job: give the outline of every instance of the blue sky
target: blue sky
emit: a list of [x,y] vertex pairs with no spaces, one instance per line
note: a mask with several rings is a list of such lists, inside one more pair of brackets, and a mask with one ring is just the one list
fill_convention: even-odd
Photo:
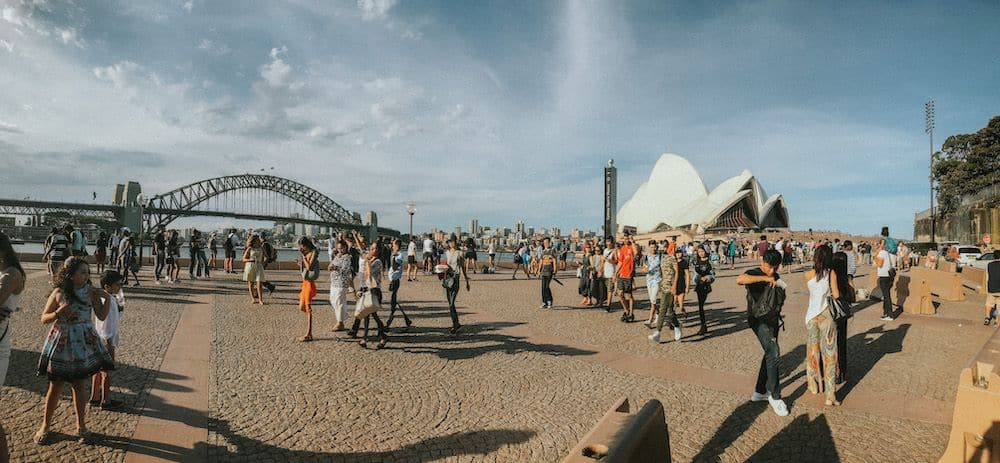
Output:
[[764,1],[693,5],[689,2],[459,2],[368,0],[338,2],[156,1],[0,1],[0,196],[83,200],[93,190],[108,199],[115,183],[137,179],[147,192],[162,192],[199,179],[275,166],[275,173],[308,184],[355,211],[377,210],[383,225],[405,229],[404,202],[417,202],[416,228],[466,226],[473,216],[483,225],[509,225],[520,219],[537,226],[597,228],[601,218],[601,168],[611,156],[620,168],[620,204],[643,182],[661,153],[673,152],[691,159],[709,188],[749,167],[769,192],[784,194],[794,227],[872,233],[889,224],[901,238],[912,235],[912,213],[927,207],[927,139],[923,129],[923,102],[936,99],[938,145],[949,134],[975,131],[1000,112],[999,5],[995,2],[853,2],[831,3]]

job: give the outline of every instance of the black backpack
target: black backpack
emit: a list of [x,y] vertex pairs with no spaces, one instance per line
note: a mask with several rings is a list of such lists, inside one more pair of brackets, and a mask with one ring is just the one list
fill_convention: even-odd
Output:
[[750,318],[754,319],[760,322],[775,322],[780,320],[781,316],[781,312],[786,296],[785,290],[777,286],[773,287],[768,285],[761,294],[759,298],[755,298],[749,290],[747,294],[748,310]]

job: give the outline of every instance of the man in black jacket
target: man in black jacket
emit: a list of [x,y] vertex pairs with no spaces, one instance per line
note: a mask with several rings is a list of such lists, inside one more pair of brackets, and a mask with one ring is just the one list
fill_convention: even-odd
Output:
[[[754,392],[751,397],[751,401],[768,401],[775,413],[779,416],[788,416],[787,405],[780,398],[779,366],[780,352],[778,344],[778,329],[780,321],[779,316],[769,317],[765,320],[758,319],[753,315],[752,308],[748,306],[748,321],[762,347],[764,354],[762,359]],[[768,287],[783,286],[776,269],[782,264],[782,257],[780,253],[772,248],[764,252],[761,258],[759,268],[751,269],[737,277],[737,284],[745,286],[748,292],[748,301],[752,299],[756,300],[760,298]]]

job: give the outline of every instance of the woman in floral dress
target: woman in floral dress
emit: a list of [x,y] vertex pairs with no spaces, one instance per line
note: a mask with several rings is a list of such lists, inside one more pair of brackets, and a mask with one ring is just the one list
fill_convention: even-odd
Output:
[[115,369],[114,363],[104,343],[100,340],[92,321],[92,312],[102,321],[108,314],[110,297],[106,292],[90,285],[90,267],[83,258],[71,258],[66,260],[55,276],[53,283],[54,289],[47,302],[40,321],[45,324],[53,323],[42,349],[38,367],[38,375],[48,377],[49,384],[41,427],[33,438],[36,443],[43,444],[47,441],[52,416],[58,404],[64,381],[71,383],[73,401],[77,419],[77,431],[76,436],[82,444],[90,438],[85,423],[85,409],[87,402],[87,380],[98,371],[109,371]]

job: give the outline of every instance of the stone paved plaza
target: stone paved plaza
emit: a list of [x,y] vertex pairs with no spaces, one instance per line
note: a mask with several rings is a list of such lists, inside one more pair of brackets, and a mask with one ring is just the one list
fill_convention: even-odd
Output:
[[[170,285],[129,288],[114,383],[116,396],[126,404],[122,412],[88,410],[88,426],[100,436],[96,444],[82,447],[67,437],[74,427],[67,392],[54,421],[55,443],[40,448],[30,441],[39,424],[46,382],[33,373],[47,327],[37,320],[47,293],[46,276],[33,264],[22,311],[13,317],[13,360],[0,396],[0,417],[10,436],[14,461],[267,461],[407,462],[448,461],[558,462],[618,398],[628,397],[634,405],[655,398],[665,405],[674,461],[937,461],[947,442],[959,372],[995,331],[978,323],[983,296],[972,294],[967,302],[942,305],[937,316],[903,316],[892,322],[879,321],[879,306],[863,307],[849,323],[849,383],[841,387],[842,408],[824,408],[821,399],[806,392],[803,375],[805,290],[800,272],[785,275],[792,288],[785,309],[787,329],[780,334],[783,394],[792,405],[789,417],[776,417],[765,404],[747,402],[762,352],[745,324],[744,292],[733,282],[738,271],[722,271],[708,302],[710,335],[698,338],[693,292],[689,298],[684,342],[655,345],[644,337],[650,333],[641,323],[619,323],[620,312],[580,307],[572,271],[563,272],[554,309],[540,310],[538,280],[510,280],[509,270],[496,275],[473,275],[472,293],[460,292],[458,302],[464,329],[453,337],[443,292],[435,276],[420,276],[418,283],[403,282],[400,296],[415,325],[404,333],[398,318],[386,349],[362,348],[343,333],[333,333],[324,275],[316,301],[315,342],[299,344],[305,318],[297,308],[296,272],[269,272],[279,289],[265,306],[249,305],[245,285],[233,275],[217,274],[215,279]],[[205,317],[204,333],[194,332],[184,320],[191,316]],[[191,430],[190,445],[180,445],[174,429]],[[639,290],[640,316],[645,316],[645,290]]]

